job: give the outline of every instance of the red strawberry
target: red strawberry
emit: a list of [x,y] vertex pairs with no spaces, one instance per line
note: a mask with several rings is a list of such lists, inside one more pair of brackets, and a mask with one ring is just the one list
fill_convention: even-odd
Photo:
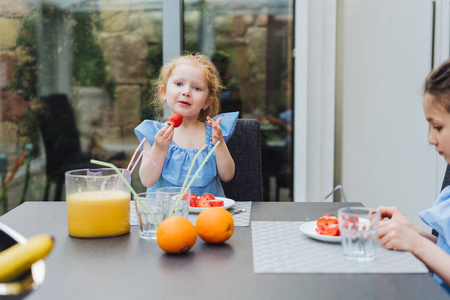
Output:
[[338,222],[337,218],[331,215],[324,215],[324,216],[318,219],[317,221],[317,225],[328,226],[334,224],[338,224]]
[[337,236],[339,236],[340,235],[339,226],[338,224],[331,224],[327,226],[318,225],[315,231],[322,235]]
[[199,199],[214,200],[215,198],[212,194],[208,193],[203,193],[205,194],[201,195]]
[[208,200],[204,199],[205,198],[200,197],[197,203],[197,207],[211,207],[211,206]]
[[197,203],[197,207],[211,207],[210,200],[214,200],[215,198],[212,194],[208,193],[205,193],[199,197]]
[[183,120],[183,116],[180,114],[172,114],[168,119],[168,123],[169,125],[173,125],[175,128],[180,126]]
[[317,220],[317,226],[316,231],[320,234],[325,235],[338,236],[340,235],[339,228],[338,219],[330,214],[325,214],[325,215]]
[[190,207],[195,207],[197,206],[198,198],[195,194],[191,194],[190,199]]
[[223,207],[224,205],[224,201],[222,200],[210,200],[209,202],[212,208],[213,207]]

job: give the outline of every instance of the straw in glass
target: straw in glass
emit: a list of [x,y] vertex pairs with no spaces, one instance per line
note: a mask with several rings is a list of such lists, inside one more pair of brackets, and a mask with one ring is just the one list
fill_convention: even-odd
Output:
[[[200,153],[206,148],[206,144],[202,146],[202,147],[197,153],[194,157],[193,161],[192,161],[189,169],[179,194],[178,199],[182,199],[179,197],[184,196],[185,192],[186,194],[185,188],[186,184],[191,172],[196,161]],[[176,213],[177,213],[178,209],[178,206],[176,206],[176,211],[173,212]],[[178,205],[179,201],[177,200],[176,205]],[[171,211],[172,213],[172,210]]]
[[117,167],[110,163],[100,161],[92,159],[91,158],[90,163],[91,163],[108,167],[114,169],[116,173],[120,176],[125,185],[126,185],[133,195],[137,202],[138,200],[139,202],[146,212],[149,214],[152,221],[156,225],[154,217],[153,219],[153,214],[149,211],[145,205],[140,199],[135,191],[131,186]]
[[154,165],[156,168],[156,164],[150,156],[145,150],[142,150],[136,161],[133,166],[131,170],[130,169],[130,174],[132,174],[136,167],[143,154],[147,154],[146,155]]
[[206,144],[202,146],[202,147],[194,157],[194,158],[190,166],[189,170],[187,174],[181,190],[180,193],[183,192],[183,191],[185,187],[191,172],[199,154],[206,148]]
[[178,207],[178,204],[179,202],[186,193],[186,192],[190,187],[193,182],[198,175],[201,170],[212,154],[218,146],[220,143],[220,141],[219,140],[210,151],[207,155],[202,163],[192,178],[189,183],[184,190],[181,190],[180,195],[179,193],[177,201],[171,209],[170,208],[170,212],[169,216],[171,216],[173,210],[174,214],[175,212],[175,208],[173,207]]
[[150,160],[154,165],[156,167],[157,166],[155,162],[153,160],[148,153],[149,152],[147,152],[144,150],[142,150],[142,154],[143,152]]
[[344,193],[343,189],[341,185],[339,185],[335,187],[332,192],[327,195],[324,199],[325,200],[337,191],[340,190],[342,196],[344,200],[344,202],[346,206],[350,213],[351,211],[351,210],[348,203]]
[[[143,139],[136,149],[131,159],[127,168],[127,170],[130,170],[130,168],[135,157],[137,153],[141,148],[143,144],[146,140],[145,136]],[[131,174],[132,174],[137,164],[142,156],[142,152],[141,152],[134,165],[130,173]],[[154,165],[156,168],[156,164],[153,160],[148,153],[144,152],[148,155],[147,156]],[[118,188],[121,184],[121,182],[119,182],[116,184],[116,188]],[[143,149],[142,151],[144,151]]]
[[[127,168],[127,170],[130,170],[130,168],[135,157],[137,153],[141,148],[143,144],[146,140],[146,138],[144,137],[141,142],[136,149],[131,159]],[[149,159],[153,164],[156,168],[156,164],[154,161],[150,156],[145,150],[142,150],[133,167],[132,169],[133,171],[138,162],[142,156],[143,151]],[[131,172],[132,174],[132,171]]]
[[[136,149],[131,159],[127,168],[127,170],[130,170],[130,168],[135,157],[137,153],[141,148],[143,144],[146,140],[146,138],[144,137],[141,142]],[[139,158],[138,159],[139,161]]]
[[215,150],[218,146],[219,146],[220,142],[219,140],[214,147],[211,150],[205,158],[203,162],[202,163],[199,168],[194,175],[187,186],[186,189],[189,189],[193,182],[195,178],[196,178],[203,167]]
[[[324,199],[325,200],[334,193],[339,190],[342,196],[347,209],[350,214],[351,214],[352,211],[345,196],[343,189],[341,185],[339,185],[335,187],[331,193],[327,195]],[[365,246],[365,245],[362,244],[360,239],[358,239],[358,244],[360,249],[362,248],[365,254],[366,251]],[[355,231],[356,236],[357,234],[357,227],[353,217],[350,217],[351,220]]]

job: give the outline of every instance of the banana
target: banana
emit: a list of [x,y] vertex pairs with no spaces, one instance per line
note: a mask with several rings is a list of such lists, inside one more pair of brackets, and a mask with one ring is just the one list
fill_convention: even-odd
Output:
[[5,282],[15,278],[19,275],[30,269],[33,263],[45,258],[51,251],[55,240],[49,234],[39,234],[28,239],[27,244],[16,244],[5,250],[0,253],[0,282]]

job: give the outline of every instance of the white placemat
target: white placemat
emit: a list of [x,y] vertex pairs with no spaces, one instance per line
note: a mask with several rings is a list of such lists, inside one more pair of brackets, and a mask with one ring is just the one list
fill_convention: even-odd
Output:
[[427,273],[428,270],[424,264],[416,258],[409,252],[387,250],[380,244],[377,250],[375,260],[368,262],[359,262],[348,260],[343,257],[340,244],[333,244],[315,240],[308,237],[301,232],[299,226],[304,222],[280,222],[255,221],[251,222],[252,236],[254,273]]
[[[250,225],[250,219],[251,207],[252,201],[244,201],[242,202],[236,202],[232,207],[228,209],[231,212],[236,211],[242,209],[246,209],[246,212],[238,213],[240,214],[233,215],[233,219],[236,227],[245,227]],[[130,225],[134,226],[138,226],[138,222],[134,201],[131,201],[130,206]],[[195,225],[197,220],[198,214],[194,214],[190,213],[187,218]]]

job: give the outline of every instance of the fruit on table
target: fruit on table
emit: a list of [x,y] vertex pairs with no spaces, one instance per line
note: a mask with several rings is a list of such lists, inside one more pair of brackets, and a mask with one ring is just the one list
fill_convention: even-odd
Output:
[[204,193],[204,194],[199,197],[198,198],[195,194],[191,194],[191,198],[190,205],[192,207],[199,207],[203,208],[212,207],[223,207],[224,205],[224,201],[222,200],[216,199],[212,194],[208,193]]
[[197,195],[193,194],[191,194],[190,199],[190,207],[196,207],[197,205],[198,199]]
[[212,194],[208,193],[205,193],[200,196],[198,201],[197,203],[197,207],[211,207],[210,200],[214,200],[215,198]]
[[[356,216],[351,217],[349,216],[341,215],[341,220],[343,223],[343,227],[350,230],[354,230],[355,229],[353,224],[354,222],[357,227],[359,222],[359,218]],[[364,225],[363,227],[360,229],[363,229]]]
[[232,235],[234,231],[234,222],[232,217],[229,211],[223,208],[214,207],[209,209],[203,210],[198,216],[196,223],[196,227],[197,233],[200,238],[207,242],[217,244],[222,243],[228,240]]
[[215,198],[212,194],[208,193],[203,193],[205,194],[201,195],[199,199],[205,199],[209,201],[210,200],[214,200]]
[[180,126],[183,120],[183,116],[180,114],[172,114],[168,119],[168,123],[169,125],[173,125],[175,128]]
[[196,207],[207,208],[207,207],[211,207],[211,206],[209,202],[209,201],[204,198],[202,198],[200,197],[197,202]]
[[210,200],[209,203],[211,207],[222,207],[224,206],[224,202],[223,200],[219,200],[215,199],[216,200]]
[[338,219],[334,216],[330,214],[326,214],[317,220],[317,225],[316,232],[322,235],[336,236],[340,236],[339,226]]
[[192,223],[186,218],[178,216],[173,216],[166,219],[158,226],[156,235],[158,244],[165,252],[177,254],[188,252],[194,245],[196,241],[197,235],[196,229]]
[[15,278],[31,268],[34,263],[46,257],[52,251],[54,240],[49,234],[42,234],[31,237],[26,244],[16,244],[5,250],[0,253],[0,282],[5,282]]

